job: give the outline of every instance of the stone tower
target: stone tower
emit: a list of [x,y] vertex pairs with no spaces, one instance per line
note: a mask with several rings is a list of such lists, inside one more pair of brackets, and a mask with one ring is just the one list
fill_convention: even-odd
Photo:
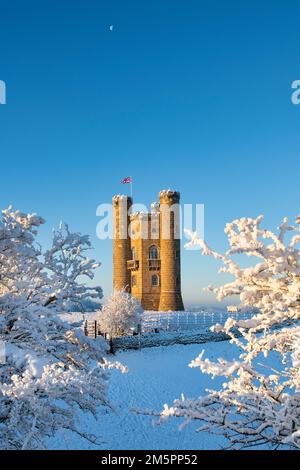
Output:
[[132,199],[125,196],[113,196],[114,218],[114,240],[113,253],[114,275],[114,289],[119,290],[123,288],[130,292],[131,279],[130,272],[127,268],[127,260],[129,260],[131,256],[130,239],[128,236],[128,230],[131,206],[132,206]]
[[180,193],[175,191],[168,190],[159,192],[160,210],[160,241],[161,263],[161,288],[159,310],[163,311],[174,310],[184,310],[181,293],[180,257],[180,209],[179,205],[180,199]]
[[180,193],[169,190],[160,192],[159,196],[160,204],[152,204],[150,213],[139,212],[131,214],[132,199],[125,196],[114,196],[113,200],[114,212],[114,289],[120,289],[124,288],[140,301],[145,310],[154,310],[169,311],[184,310],[181,294],[180,253],[180,211],[179,207]]

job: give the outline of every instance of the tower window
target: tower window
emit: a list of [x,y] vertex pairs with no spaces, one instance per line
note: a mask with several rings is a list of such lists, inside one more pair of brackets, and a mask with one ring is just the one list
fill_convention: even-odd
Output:
[[155,274],[151,276],[151,282],[152,286],[158,286],[159,284],[159,279],[158,275]]
[[137,279],[135,275],[133,275],[131,279],[131,283],[132,287],[136,287],[137,285]]
[[149,259],[155,260],[153,259],[158,259],[158,250],[156,246],[154,245],[152,245],[149,250]]
[[175,259],[179,259],[180,255],[180,251],[178,250],[176,250],[175,253]]
[[135,247],[133,247],[131,251],[132,255],[132,260],[137,260],[137,252]]

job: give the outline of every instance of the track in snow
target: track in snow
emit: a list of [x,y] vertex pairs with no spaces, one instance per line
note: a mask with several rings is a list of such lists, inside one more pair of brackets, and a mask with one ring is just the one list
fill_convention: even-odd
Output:
[[162,410],[164,403],[172,404],[173,400],[183,394],[187,397],[195,397],[205,393],[205,389],[219,387],[223,379],[211,381],[210,376],[204,375],[197,369],[192,369],[188,367],[189,362],[199,354],[203,346],[210,358],[222,357],[227,358],[231,357],[233,348],[228,341],[218,343],[213,343],[170,346],[120,352],[115,355],[115,359],[128,366],[129,370],[127,374],[122,374],[116,370],[112,370],[109,391],[109,395],[115,410],[102,414],[97,422],[91,416],[85,415],[81,417],[81,425],[83,430],[96,434],[102,442],[98,448],[74,435],[57,435],[55,439],[51,439],[51,448],[83,449],[92,448],[115,450],[120,449],[144,449],[148,450],[155,449],[187,450],[192,449],[219,449],[224,442],[221,437],[202,432],[196,434],[197,422],[193,423],[181,431],[178,429],[180,421],[175,419],[171,419],[159,425],[153,423],[157,418],[133,413],[131,408]]

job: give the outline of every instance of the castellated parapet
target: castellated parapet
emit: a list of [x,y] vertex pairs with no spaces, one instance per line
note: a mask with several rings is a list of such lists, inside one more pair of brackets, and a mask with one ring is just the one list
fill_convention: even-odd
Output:
[[114,196],[113,200],[114,212],[114,288],[118,290],[124,288],[140,301],[145,310],[152,310],[169,311],[184,310],[181,293],[180,252],[180,192],[165,190],[159,193],[159,203],[152,203],[150,213],[143,212],[131,213],[132,198],[124,196]]

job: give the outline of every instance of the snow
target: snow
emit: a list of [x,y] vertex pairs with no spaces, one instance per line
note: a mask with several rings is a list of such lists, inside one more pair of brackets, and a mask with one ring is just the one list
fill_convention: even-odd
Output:
[[[281,445],[300,449],[300,421],[299,416],[300,392],[300,303],[299,299],[300,250],[295,247],[300,241],[300,227],[291,227],[285,218],[277,234],[261,228],[262,216],[255,219],[243,218],[226,225],[230,248],[225,255],[218,254],[191,233],[191,244],[202,246],[203,254],[211,255],[224,263],[220,271],[233,275],[235,280],[213,289],[219,301],[236,294],[245,306],[254,306],[259,311],[251,318],[227,318],[224,325],[216,325],[213,330],[231,338],[231,342],[205,343],[205,354],[199,344],[161,346],[156,348],[120,352],[114,356],[107,356],[107,344],[102,337],[93,339],[83,336],[81,316],[67,318],[71,326],[57,318],[57,313],[90,298],[102,298],[101,288],[90,288],[78,282],[83,275],[91,279],[98,264],[83,255],[90,246],[89,237],[69,232],[66,225],[54,233],[52,248],[45,253],[36,242],[37,227],[45,222],[34,214],[23,214],[10,208],[2,212],[0,220],[0,341],[5,341],[6,359],[0,370],[0,448],[7,449],[43,448],[46,435],[49,448],[85,448],[92,446],[102,449],[215,449],[227,444],[222,437],[195,432],[200,420],[227,437],[236,449],[268,442],[274,449]],[[158,322],[162,329],[158,337],[173,335],[173,325],[177,329],[176,334],[183,336],[183,329],[196,325],[201,328],[216,319],[216,315],[199,315],[187,313],[148,316],[151,328]],[[232,259],[237,253],[259,259],[253,267],[244,268]],[[109,387],[110,409],[107,402],[107,370],[114,367],[129,373],[125,376],[113,369]],[[190,425],[179,432],[180,419],[172,419],[172,415],[190,420]],[[152,414],[161,414],[169,420],[157,427]],[[285,234],[292,231],[296,234],[288,241]],[[118,362],[111,363],[108,358],[115,358]],[[192,329],[187,335],[194,336]]]
[[[187,397],[193,397],[205,393],[205,388],[220,387],[223,379],[219,378],[212,381],[210,377],[196,369],[189,368],[188,364],[200,354],[203,345],[197,344],[177,345],[165,347],[147,348],[140,351],[132,350],[119,352],[113,357],[124,365],[128,367],[128,374],[122,374],[116,370],[112,370],[109,388],[109,394],[114,410],[102,413],[97,422],[92,416],[84,415],[80,416],[80,422],[85,432],[93,433],[97,435],[102,444],[97,447],[71,433],[60,433],[49,441],[49,449],[98,449],[115,450],[120,449],[124,450],[131,449],[159,450],[167,449],[178,450],[201,449],[219,449],[226,444],[224,438],[204,432],[196,433],[198,423],[194,422],[180,431],[181,420],[171,419],[158,425],[156,417],[134,413],[132,409],[162,411],[164,403],[171,405],[174,399],[182,394]],[[226,359],[233,359],[232,352],[235,348],[227,341],[219,343],[208,343],[204,345],[204,349],[211,359],[215,359],[221,356]]]

